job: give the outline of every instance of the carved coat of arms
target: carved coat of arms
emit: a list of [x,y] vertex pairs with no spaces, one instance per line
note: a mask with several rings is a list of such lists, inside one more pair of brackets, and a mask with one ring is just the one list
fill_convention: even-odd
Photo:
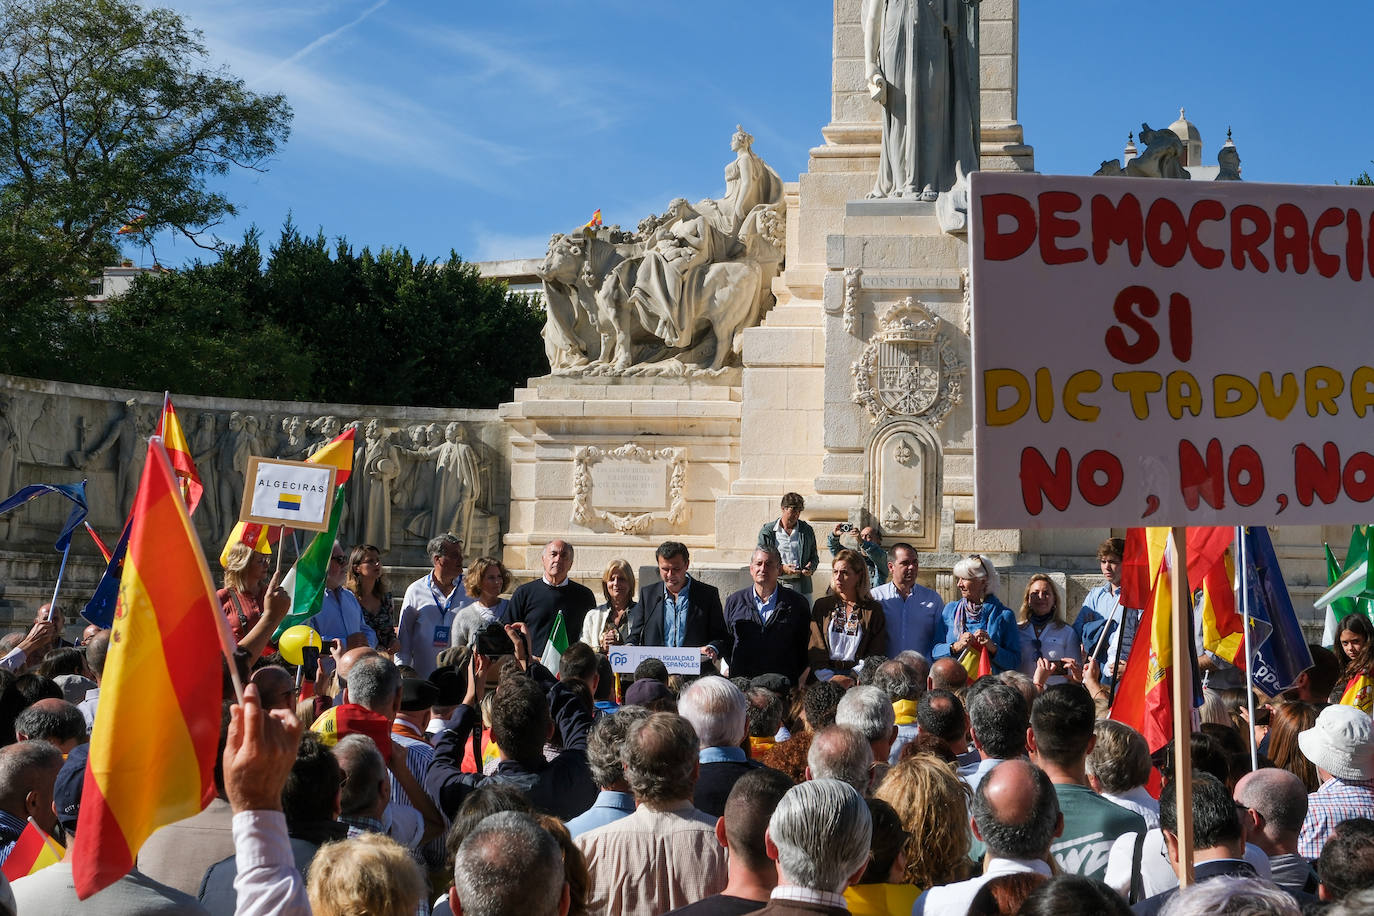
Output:
[[879,424],[890,417],[928,416],[933,425],[940,425],[953,407],[962,400],[962,381],[965,370],[952,345],[941,332],[940,320],[919,303],[908,297],[885,311],[880,317],[880,327],[851,369],[855,382],[854,401],[864,406]]

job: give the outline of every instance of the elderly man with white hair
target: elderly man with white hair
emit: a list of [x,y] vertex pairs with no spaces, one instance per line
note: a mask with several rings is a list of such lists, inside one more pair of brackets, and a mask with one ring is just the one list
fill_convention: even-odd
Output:
[[699,759],[700,766],[693,801],[696,808],[715,817],[723,816],[727,798],[736,781],[749,771],[763,765],[748,759],[742,745],[747,732],[748,700],[740,689],[724,677],[710,676],[696,681],[683,690],[678,702],[678,713],[692,724],[700,742]]
[[990,560],[975,554],[961,560],[952,567],[960,595],[959,600],[946,603],[940,619],[936,624],[932,659],[950,657],[960,661],[966,653],[980,653],[983,649],[987,650],[993,674],[1018,669],[1021,660],[1020,637],[1015,613],[997,597],[996,592],[1000,585],[1000,579]]
[[828,778],[801,783],[786,793],[771,818],[765,836],[766,854],[776,861],[780,883],[771,891],[770,902],[755,913],[765,916],[846,916],[849,912],[842,892],[861,878],[868,862],[872,833],[871,815],[862,795],[846,783]]
[[897,735],[895,712],[886,692],[881,688],[869,685],[852,688],[845,693],[838,705],[836,715],[836,724],[856,728],[870,745],[875,765],[870,774],[870,786],[875,786],[886,774],[891,749]]

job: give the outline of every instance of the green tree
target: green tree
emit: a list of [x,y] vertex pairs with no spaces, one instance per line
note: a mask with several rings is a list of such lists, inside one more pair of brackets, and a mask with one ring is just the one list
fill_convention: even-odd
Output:
[[0,276],[15,282],[1,293],[0,305],[34,307],[37,299],[56,301],[84,290],[87,280],[115,258],[117,233],[125,224],[135,228],[137,239],[170,228],[198,242],[205,231],[236,211],[230,201],[207,187],[206,180],[234,167],[259,168],[288,135],[291,112],[283,96],[254,94],[228,72],[208,69],[202,39],[172,10],[142,7],[132,0],[0,0],[0,267]]
[[1356,178],[1350,181],[1350,184],[1354,186],[1374,186],[1374,179],[1366,169]]
[[344,239],[331,244],[322,232],[306,237],[288,220],[264,263],[257,231],[249,231],[241,244],[226,246],[216,262],[198,262],[178,273],[140,276],[128,293],[112,301],[104,312],[70,319],[63,333],[63,358],[46,365],[43,375],[98,384],[211,395],[447,407],[491,407],[510,398],[515,387],[548,370],[540,335],[544,311],[527,296],[510,293],[502,284],[484,280],[453,252],[445,262],[413,258],[404,248],[354,251]]

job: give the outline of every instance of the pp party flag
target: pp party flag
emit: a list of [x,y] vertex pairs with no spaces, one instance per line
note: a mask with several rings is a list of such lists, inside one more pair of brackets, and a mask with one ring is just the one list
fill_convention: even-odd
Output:
[[133,510],[129,542],[102,685],[100,713],[93,728],[72,855],[73,880],[78,897],[84,900],[130,872],[143,841],[158,827],[200,812],[215,795],[213,771],[220,728],[222,695],[220,653],[231,654],[231,635],[214,599],[215,592],[172,467],[159,438],[151,440]]
[[8,881],[12,882],[61,861],[65,852],[64,848],[39,828],[31,817],[15,842],[0,871]]
[[106,569],[99,581],[90,600],[82,611],[81,616],[89,622],[95,624],[103,629],[112,628],[119,594],[119,585],[132,526],[132,516],[126,523],[115,546],[108,556]]
[[567,649],[569,644],[563,613],[560,609],[556,615],[542,656],[540,661],[543,666],[556,674],[560,665],[562,656]]
[[[1267,696],[1274,697],[1294,684],[1301,673],[1313,664],[1313,659],[1286,586],[1268,530],[1265,526],[1254,526],[1243,529],[1246,565],[1243,586],[1248,591],[1251,622],[1252,683],[1255,688]],[[1244,666],[1243,654],[1238,665]]]
[[0,517],[38,497],[51,493],[61,494],[71,501],[73,505],[55,543],[55,549],[60,552],[64,552],[68,549],[74,530],[84,522],[88,512],[85,491],[86,480],[73,484],[32,484],[24,487],[0,502]]
[[304,622],[318,612],[321,606],[327,572],[345,502],[345,488],[338,486],[330,519],[330,529],[317,533],[282,581],[282,586],[292,601],[290,609],[272,637],[275,642],[286,629]]
[[176,475],[181,484],[182,493],[190,514],[194,514],[203,494],[203,485],[182,427],[176,415],[169,393],[165,393],[163,408],[155,434],[161,437]]
[[[341,486],[349,479],[352,470],[356,429],[350,427],[324,445],[305,461],[331,465],[337,469],[335,484]],[[240,542],[248,544],[260,553],[269,554],[273,551],[271,546],[280,536],[280,527],[251,523],[237,522],[225,543],[220,555],[221,566],[227,566],[229,550]]]
[[1367,672],[1361,672],[1350,679],[1340,701],[1340,705],[1348,705],[1356,707],[1366,713],[1374,713],[1374,683]]

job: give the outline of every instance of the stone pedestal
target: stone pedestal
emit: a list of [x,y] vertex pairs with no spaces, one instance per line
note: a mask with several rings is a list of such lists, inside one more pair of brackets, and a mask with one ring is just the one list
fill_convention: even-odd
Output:
[[680,540],[693,551],[693,559],[716,544],[714,504],[738,473],[741,393],[738,369],[712,380],[585,378],[547,377],[533,380],[500,410],[510,434],[510,532],[505,539],[504,562],[515,572],[538,575],[542,546],[552,538],[567,538],[575,545],[574,577],[595,580],[610,560],[624,557],[636,566],[652,562],[653,551],[663,540]]

